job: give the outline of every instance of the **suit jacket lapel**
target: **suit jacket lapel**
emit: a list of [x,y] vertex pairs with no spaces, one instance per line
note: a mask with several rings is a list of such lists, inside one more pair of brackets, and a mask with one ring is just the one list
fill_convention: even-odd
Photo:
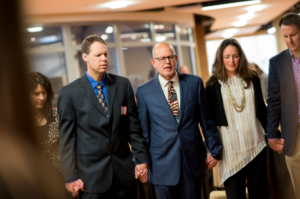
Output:
[[81,85],[82,93],[95,107],[98,111],[106,117],[106,114],[104,112],[102,107],[97,98],[91,85],[86,76],[86,74],[84,74],[81,78]]
[[113,79],[111,75],[110,74],[106,74],[106,87],[107,99],[108,113],[108,117],[111,118],[112,109],[115,96],[116,91],[117,89],[117,85],[115,84]]
[[183,114],[185,109],[187,94],[187,85],[186,78],[184,78],[184,75],[178,72],[179,79],[180,93],[180,103],[179,118],[179,125],[182,120]]
[[177,124],[177,123],[170,109],[164,94],[159,81],[158,76],[158,75],[154,78],[153,91],[155,94],[157,98],[157,99],[162,105],[165,111],[167,111],[170,117],[172,117],[174,122]]

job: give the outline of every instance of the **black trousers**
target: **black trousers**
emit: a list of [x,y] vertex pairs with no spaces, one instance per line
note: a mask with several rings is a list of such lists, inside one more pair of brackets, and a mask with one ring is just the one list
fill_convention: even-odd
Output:
[[[267,199],[268,195],[267,184],[267,150],[265,147],[255,158],[242,169],[238,172],[229,178],[224,182],[227,199],[246,199],[246,193],[245,189],[248,188],[249,199]],[[247,184],[245,183],[247,179]]]
[[137,199],[137,186],[135,183],[133,186],[129,187],[124,187],[119,180],[115,172],[114,171],[113,177],[113,181],[111,186],[109,190],[103,193],[91,193],[79,191],[79,198],[82,199]]

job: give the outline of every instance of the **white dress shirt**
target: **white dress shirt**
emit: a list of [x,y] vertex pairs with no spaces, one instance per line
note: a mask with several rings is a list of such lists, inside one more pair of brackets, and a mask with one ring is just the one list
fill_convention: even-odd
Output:
[[[174,76],[170,81],[173,81],[173,86],[176,92],[178,103],[179,108],[178,106],[179,110],[180,108],[180,94],[179,79],[177,71],[176,70],[176,74]],[[159,75],[158,77],[159,79],[160,84],[166,99],[168,102],[168,86],[169,88],[168,82],[170,82]]]

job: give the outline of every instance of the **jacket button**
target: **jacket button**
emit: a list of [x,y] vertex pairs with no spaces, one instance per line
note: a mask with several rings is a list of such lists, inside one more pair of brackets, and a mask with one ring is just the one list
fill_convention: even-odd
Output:
[[178,151],[181,152],[181,150],[182,149],[178,148]]

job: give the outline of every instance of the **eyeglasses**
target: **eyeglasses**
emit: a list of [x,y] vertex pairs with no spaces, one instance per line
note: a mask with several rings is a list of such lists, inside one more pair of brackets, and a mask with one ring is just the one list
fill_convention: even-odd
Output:
[[152,59],[157,59],[160,63],[164,63],[166,60],[167,59],[170,61],[174,61],[177,56],[178,55],[171,55],[167,57],[162,57],[154,58]]

